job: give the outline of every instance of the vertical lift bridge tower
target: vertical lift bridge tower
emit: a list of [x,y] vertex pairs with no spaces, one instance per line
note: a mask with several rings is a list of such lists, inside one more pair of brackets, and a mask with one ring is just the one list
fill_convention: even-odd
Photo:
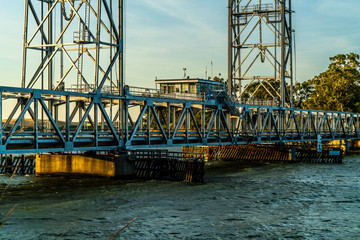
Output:
[[[86,93],[108,92],[112,94],[123,94],[123,5],[123,0],[25,0],[23,63],[21,87],[60,91],[68,91]],[[80,98],[71,99],[72,104],[77,104],[71,118],[78,116],[80,120],[89,103],[86,98]],[[62,102],[50,98],[47,102],[50,111],[58,121],[58,109]],[[93,104],[94,118],[97,118],[98,105]],[[122,120],[122,112],[121,108],[117,113]],[[97,119],[88,119],[93,125]],[[108,103],[122,105],[121,100],[117,103]],[[38,119],[43,119],[43,114]],[[117,122],[125,122],[121,120]]]
[[255,98],[259,98],[259,91],[266,92],[272,100],[278,101],[280,106],[285,107],[293,107],[293,46],[292,12],[291,0],[229,0],[229,25],[228,34],[229,38],[228,67],[228,92],[239,97],[244,103],[251,103]]

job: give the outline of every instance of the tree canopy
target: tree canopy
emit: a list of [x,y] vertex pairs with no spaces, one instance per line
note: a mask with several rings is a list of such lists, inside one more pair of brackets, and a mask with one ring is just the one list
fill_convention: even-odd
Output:
[[295,86],[295,98],[296,106],[302,108],[335,111],[360,112],[360,55],[353,53],[347,54],[339,54],[330,58],[330,64],[327,70],[315,77],[302,83],[297,83]]
[[248,98],[249,98],[251,94],[253,94],[253,98],[257,99],[270,100],[275,99],[277,98],[280,91],[280,81],[272,79],[268,79],[268,80],[260,82],[261,81],[251,83],[247,87],[247,91],[244,95],[243,97]]

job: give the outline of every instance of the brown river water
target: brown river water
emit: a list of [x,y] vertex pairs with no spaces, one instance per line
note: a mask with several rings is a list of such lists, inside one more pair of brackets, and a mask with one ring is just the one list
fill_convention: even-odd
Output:
[[[108,239],[134,218],[138,219],[112,239],[360,239],[360,154],[346,155],[343,164],[280,164],[248,165],[237,163],[228,163],[214,164],[207,169],[205,179],[206,184],[192,184],[183,182],[95,179],[55,177],[14,176],[0,201],[0,223],[5,220],[10,209],[15,207],[7,222],[0,229],[0,239]],[[1,193],[11,176],[3,175],[0,179],[0,187]]]

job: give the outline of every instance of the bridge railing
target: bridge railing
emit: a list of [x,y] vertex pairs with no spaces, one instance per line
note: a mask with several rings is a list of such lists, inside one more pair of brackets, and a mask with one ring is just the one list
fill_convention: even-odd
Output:
[[[72,84],[71,87],[63,89],[60,90],[64,90],[68,92],[86,93],[93,92],[95,89],[95,85],[93,84],[87,84],[89,85],[84,84],[81,86],[76,85],[78,84]],[[101,89],[102,94],[103,93],[112,94],[119,94],[119,89],[115,86],[103,86]]]
[[163,93],[159,90],[157,89],[128,86],[128,93],[131,95],[136,96],[153,98],[166,99],[178,99],[187,100],[200,101],[204,101],[205,99],[205,93],[195,94],[197,93],[182,93],[178,92],[170,93]]
[[242,6],[241,9],[242,12],[257,11],[261,11],[274,10],[274,8],[275,8],[273,4],[269,3],[265,4],[263,4],[259,5],[260,4],[252,5]]
[[240,104],[256,105],[259,106],[272,106],[277,107],[275,106],[280,106],[280,102],[277,100],[269,100],[251,99],[247,99],[241,98],[243,99],[237,99],[237,102]]
[[74,85],[70,85],[72,86],[64,89],[64,90],[70,92],[72,92],[85,93],[94,91],[94,84],[90,84],[88,85],[84,84],[81,86],[79,86],[75,84],[72,84]]

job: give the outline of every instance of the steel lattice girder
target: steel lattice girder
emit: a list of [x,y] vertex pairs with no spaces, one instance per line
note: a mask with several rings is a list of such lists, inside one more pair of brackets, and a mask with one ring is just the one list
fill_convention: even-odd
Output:
[[[301,142],[318,141],[318,135],[324,141],[335,140],[360,139],[359,130],[360,114],[297,109],[268,106],[259,106],[238,104],[239,114],[231,114],[227,106],[216,100],[191,100],[162,98],[151,96],[144,96],[128,93],[124,96],[104,93],[80,93],[20,88],[0,87],[1,100],[0,105],[2,119],[8,119],[1,125],[0,134],[1,140],[0,149],[1,154],[53,152],[96,151],[115,151],[128,149],[179,146],[218,145]],[[124,125],[126,129],[121,129],[119,113],[121,102],[125,102],[124,115],[126,119]],[[40,121],[40,114],[45,114],[44,121]],[[53,103],[50,108],[49,101]]]

